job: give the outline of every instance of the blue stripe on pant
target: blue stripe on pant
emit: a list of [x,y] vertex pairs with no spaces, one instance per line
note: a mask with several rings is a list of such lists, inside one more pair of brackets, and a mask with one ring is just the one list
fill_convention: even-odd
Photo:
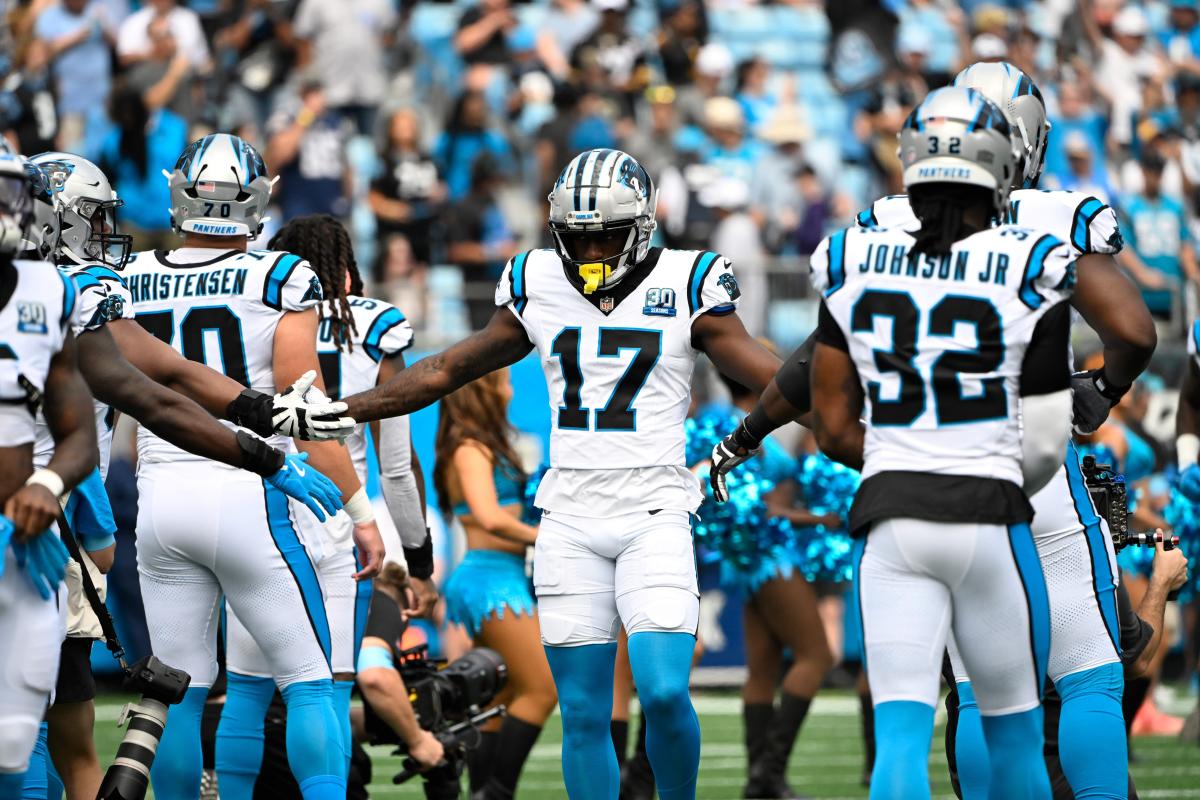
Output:
[[1048,597],[1043,572],[1031,531],[1027,522],[1008,526],[1009,544],[1024,588],[1030,621],[1030,644],[1032,653],[1034,676],[1038,697],[1043,695],[1049,652],[1050,634],[1050,614]]
[[1093,505],[1082,475],[1077,454],[1072,445],[1069,449],[1065,461],[1068,477],[1068,482],[1077,515],[1084,527],[1084,532],[1092,563],[1093,587],[1106,628],[1118,654],[1120,653],[1120,631],[1116,603],[1116,591],[1117,581],[1108,557],[1107,534]]
[[324,654],[327,663],[331,663],[331,635],[322,592],[315,568],[297,534],[290,517],[288,500],[285,494],[264,482],[268,526],[275,544],[285,561],[297,584],[302,596],[308,618]]
[[[850,610],[853,620],[847,623],[847,630],[854,630],[857,634],[858,651],[863,669],[865,670],[867,665],[867,656],[863,623],[861,589],[861,564],[863,559],[867,539],[865,535],[853,541],[851,587],[853,602]],[[846,648],[849,655],[849,641]]]
[[[354,638],[353,643],[354,661],[356,665],[363,640],[373,589],[373,581],[369,580],[357,581],[354,614]],[[359,558],[357,549],[354,550],[356,568],[360,570],[363,566]]]

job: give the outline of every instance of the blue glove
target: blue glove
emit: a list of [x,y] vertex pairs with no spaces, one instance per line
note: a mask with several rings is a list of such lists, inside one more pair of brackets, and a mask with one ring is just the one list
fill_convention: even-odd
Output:
[[326,521],[326,511],[330,516],[342,509],[341,492],[333,482],[314,468],[305,464],[308,459],[308,453],[286,455],[283,466],[275,473],[265,479],[271,486],[304,503],[321,522]]
[[13,550],[18,564],[29,578],[35,588],[44,600],[50,600],[65,577],[67,563],[71,560],[69,553],[58,535],[51,531],[46,531],[26,541],[12,544]]
[[1200,465],[1193,464],[1186,469],[1182,474],[1179,481],[1178,488],[1181,494],[1190,501],[1195,502],[1200,502]]
[[0,576],[2,576],[4,571],[6,560],[5,552],[15,530],[10,520],[0,514]]

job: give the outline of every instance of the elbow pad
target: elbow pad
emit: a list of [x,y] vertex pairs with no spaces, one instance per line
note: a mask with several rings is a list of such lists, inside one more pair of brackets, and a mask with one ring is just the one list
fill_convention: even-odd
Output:
[[245,389],[227,406],[225,416],[228,420],[261,436],[268,437],[275,434],[273,427],[273,396],[250,389]]

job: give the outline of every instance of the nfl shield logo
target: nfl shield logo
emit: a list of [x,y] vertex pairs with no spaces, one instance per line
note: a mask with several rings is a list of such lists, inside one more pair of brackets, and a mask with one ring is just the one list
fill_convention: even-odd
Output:
[[600,301],[599,308],[604,313],[608,313],[612,311],[614,307],[614,301],[612,297],[603,297]]

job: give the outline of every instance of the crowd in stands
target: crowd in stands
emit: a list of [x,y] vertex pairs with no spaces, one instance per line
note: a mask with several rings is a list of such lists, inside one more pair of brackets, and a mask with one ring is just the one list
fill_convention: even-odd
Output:
[[1200,279],[1194,248],[1200,169],[1200,0],[778,0],[772,3],[743,0],[454,0],[0,0],[4,23],[0,30],[0,125],[27,154],[54,148],[79,152],[105,167],[124,201],[121,221],[142,249],[170,243],[166,181],[161,177],[187,142],[211,130],[234,131],[258,145],[276,175],[274,225],[310,212],[331,213],[349,222],[377,291],[391,295],[435,342],[479,325],[490,314],[491,287],[510,255],[546,243],[544,197],[561,167],[581,148],[620,147],[642,160],[658,184],[661,243],[721,250],[735,260],[747,288],[745,314],[752,329],[790,341],[811,328],[811,309],[788,301],[803,295],[802,260],[824,236],[877,196],[902,190],[894,135],[916,102],[974,60],[1007,60],[1036,78],[1053,122],[1042,188],[1084,189],[1120,210],[1127,247],[1120,261],[1138,283],[1155,313],[1181,333],[1192,312],[1187,287]]

